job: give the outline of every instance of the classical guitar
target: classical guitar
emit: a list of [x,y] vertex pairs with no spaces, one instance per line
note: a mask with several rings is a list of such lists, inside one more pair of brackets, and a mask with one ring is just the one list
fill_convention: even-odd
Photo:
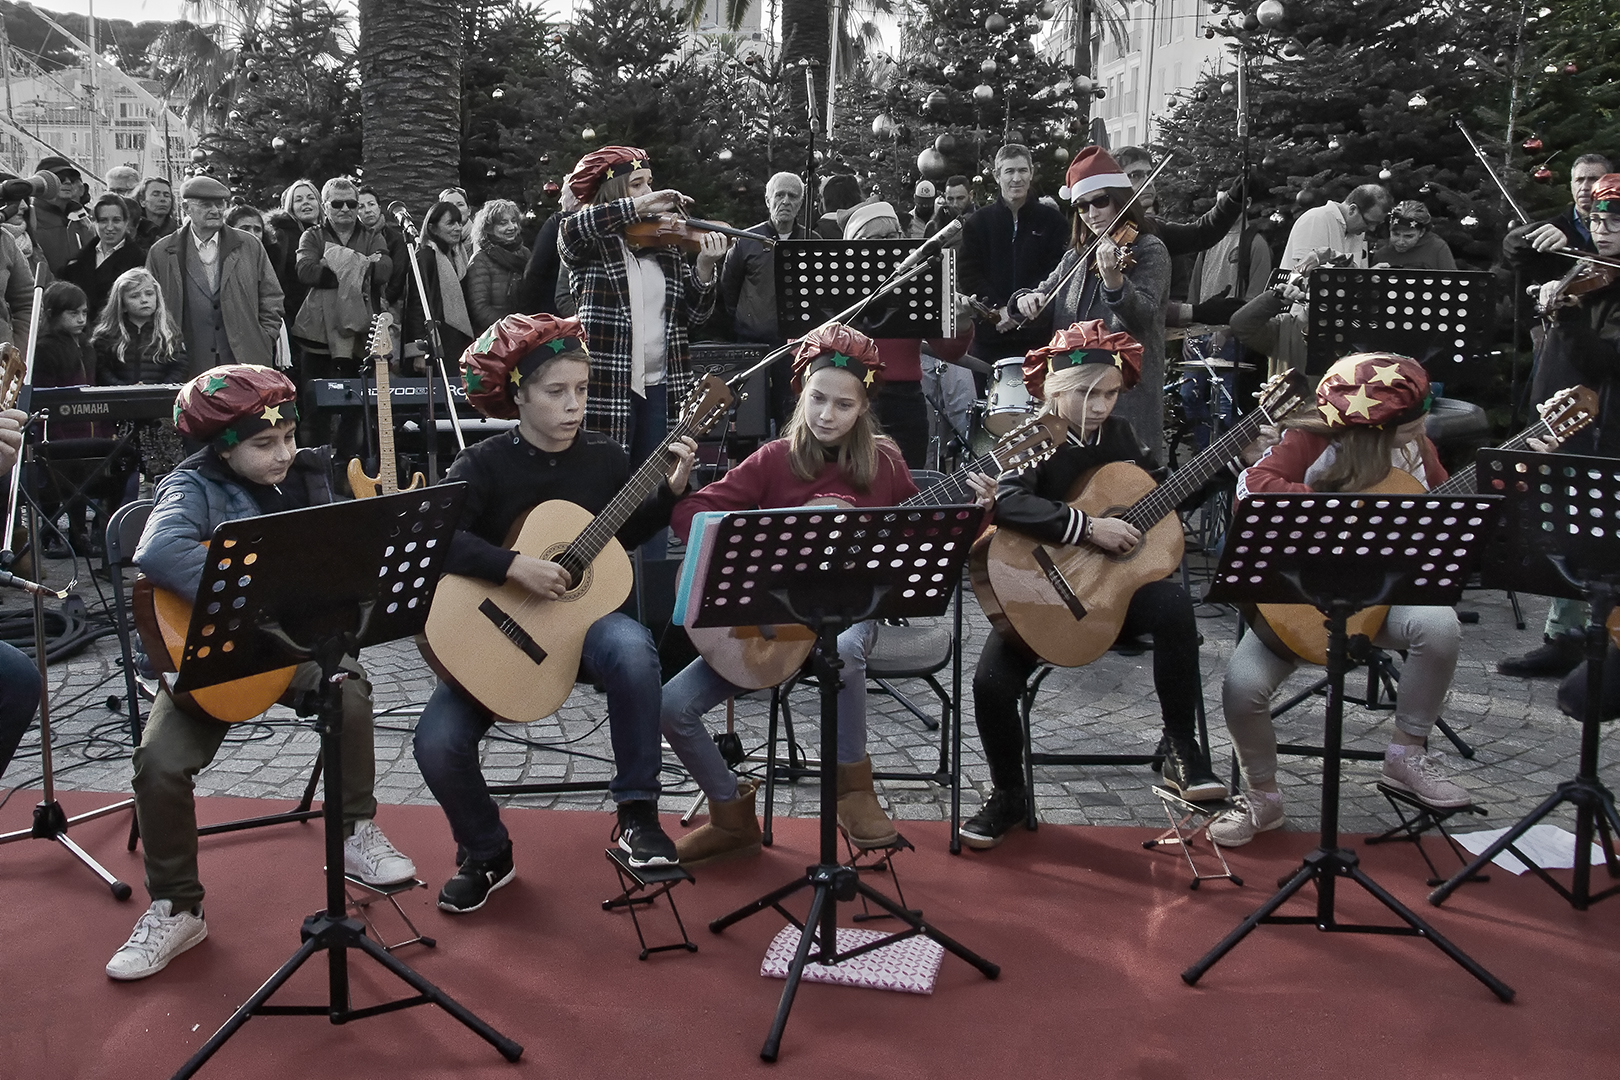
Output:
[[[194,717],[228,723],[239,723],[257,718],[282,697],[294,677],[295,667],[290,666],[188,692],[174,691],[170,680],[163,680],[176,704]],[[161,673],[172,673],[178,670],[192,616],[192,605],[178,594],[157,587],[145,576],[136,576],[131,595],[132,615],[147,655]]]
[[[1327,656],[1327,632],[1324,617],[1315,607],[1305,604],[1281,605],[1264,604],[1257,607],[1260,618],[1251,621],[1255,631],[1274,652],[1283,657],[1291,656],[1325,667]],[[1556,438],[1562,441],[1595,421],[1598,408],[1597,394],[1583,385],[1559,391],[1537,408],[1541,419],[1497,449],[1519,450],[1526,447],[1530,439]],[[1351,615],[1347,623],[1348,636],[1376,637],[1387,617],[1388,605],[1365,608]],[[1385,479],[1370,488],[1366,494],[1424,494],[1426,488],[1414,477],[1403,470],[1392,468]],[[1476,466],[1472,463],[1427,493],[1441,495],[1473,494],[1476,489]]]
[[[368,347],[368,363],[375,364],[376,412],[378,431],[378,474],[374,477],[367,475],[362,460],[357,457],[349,460],[347,474],[351,489],[356,499],[396,493],[400,490],[395,449],[389,369],[389,358],[393,351],[393,319],[387,312],[376,316]],[[426,482],[422,473],[416,472],[407,491],[424,487]]]
[[[764,689],[778,685],[800,669],[812,651],[816,640],[814,631],[801,624],[757,626],[685,628],[695,648],[718,674],[742,689]],[[1009,471],[1020,471],[1045,459],[1055,450],[1064,422],[1049,417],[1032,417],[1001,438],[993,449],[901,504],[931,506],[973,502],[976,497],[966,479],[973,472],[996,476]]]
[[1269,380],[1259,394],[1259,405],[1158,487],[1143,469],[1129,462],[1112,462],[1089,471],[1077,480],[1067,502],[1090,516],[1123,518],[1141,531],[1142,539],[1131,552],[1117,557],[1089,544],[1070,545],[1048,544],[1007,528],[996,528],[979,539],[970,562],[971,581],[983,610],[1000,633],[1050,664],[1067,667],[1084,666],[1106,652],[1118,637],[1130,600],[1140,585],[1166,577],[1179,565],[1184,547],[1183,529],[1173,510],[1199,489],[1256,438],[1262,425],[1274,424],[1309,401],[1310,391],[1303,377],[1291,369]]
[[664,479],[668,468],[668,446],[683,437],[700,437],[725,416],[734,399],[729,387],[711,374],[700,381],[661,450],[648,458],[595,517],[574,503],[555,499],[532,508],[514,528],[515,538],[508,546],[519,553],[556,562],[569,572],[573,586],[558,600],[541,599],[517,584],[496,585],[478,578],[446,573],[438,583],[421,643],[424,656],[438,676],[454,683],[502,720],[529,723],[555,713],[574,689],[585,634],[597,620],[622,606],[632,587],[632,566],[615,534]]

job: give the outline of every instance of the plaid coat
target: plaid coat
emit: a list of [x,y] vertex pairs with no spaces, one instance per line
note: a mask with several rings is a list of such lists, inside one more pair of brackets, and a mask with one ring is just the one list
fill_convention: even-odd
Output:
[[[633,200],[627,198],[600,205],[587,206],[563,218],[558,235],[559,252],[570,279],[592,361],[585,426],[628,446],[632,364],[632,324],[622,232],[626,225],[637,220]],[[666,277],[665,309],[666,367],[664,379],[671,427],[695,381],[690,365],[688,326],[705,322],[714,310],[719,275],[707,286],[698,281],[694,267],[675,249],[659,249],[656,256]]]

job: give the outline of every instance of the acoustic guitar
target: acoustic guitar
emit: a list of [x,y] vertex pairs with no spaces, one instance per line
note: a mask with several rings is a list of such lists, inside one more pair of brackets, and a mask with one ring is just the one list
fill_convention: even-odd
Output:
[[[1252,627],[1266,645],[1281,658],[1294,657],[1319,666],[1326,665],[1328,637],[1325,619],[1319,610],[1308,604],[1276,605],[1257,605],[1260,618],[1252,620]],[[1596,420],[1599,399],[1591,389],[1579,386],[1562,390],[1537,407],[1542,419],[1496,449],[1523,450],[1531,439],[1557,438],[1561,442]],[[1374,638],[1387,619],[1388,605],[1363,608],[1347,619],[1347,635]],[[1426,488],[1414,477],[1403,470],[1392,468],[1385,479],[1370,488],[1366,494],[1424,494]],[[1427,493],[1441,495],[1473,494],[1476,490],[1476,466],[1472,463]]]
[[1256,438],[1262,425],[1273,425],[1309,401],[1310,391],[1303,376],[1291,369],[1269,380],[1259,393],[1259,405],[1159,486],[1133,462],[1113,462],[1088,471],[1078,479],[1067,502],[1090,516],[1123,518],[1141,531],[1142,539],[1129,553],[1117,557],[1089,544],[1069,545],[1047,544],[1007,528],[996,528],[978,540],[970,561],[971,582],[985,614],[1004,637],[1054,666],[1077,667],[1090,663],[1109,649],[1119,635],[1130,600],[1140,585],[1167,577],[1180,563],[1184,548],[1184,531],[1173,510],[1199,489]]
[[725,416],[734,399],[729,387],[711,374],[701,379],[661,450],[647,459],[598,515],[564,500],[550,500],[531,509],[514,529],[513,551],[558,563],[571,575],[571,588],[558,600],[541,599],[515,583],[498,585],[473,577],[446,573],[438,583],[420,644],[426,660],[438,676],[454,683],[502,720],[529,723],[557,712],[575,687],[585,634],[597,620],[621,607],[634,581],[630,561],[614,535],[664,479],[668,468],[668,446],[683,437],[700,437]]
[[[718,674],[743,690],[764,689],[779,685],[801,668],[816,644],[815,631],[801,624],[701,628],[685,627],[695,648]],[[934,506],[973,502],[976,496],[966,482],[969,474],[980,473],[995,476],[1033,466],[1054,452],[1066,424],[1053,417],[1032,417],[1002,437],[989,452],[973,460],[944,479],[905,501],[902,505]]]
[[[389,358],[393,351],[393,318],[387,312],[376,315],[368,347],[367,362],[375,366],[376,412],[378,431],[378,474],[375,478],[366,474],[363,462],[357,456],[348,462],[347,475],[354,498],[361,499],[400,492],[395,451],[389,367]],[[426,481],[423,473],[415,472],[407,491],[425,487]]]
[[[279,700],[291,684],[296,668],[289,666],[187,692],[175,692],[170,679],[162,680],[177,705],[196,718],[232,724],[256,719]],[[131,595],[132,615],[148,657],[162,675],[178,671],[193,613],[192,605],[179,595],[156,586],[144,576],[136,576]]]

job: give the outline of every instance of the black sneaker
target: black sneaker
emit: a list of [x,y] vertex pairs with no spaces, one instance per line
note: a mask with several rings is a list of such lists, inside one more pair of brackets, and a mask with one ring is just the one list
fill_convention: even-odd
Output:
[[679,858],[675,844],[661,828],[655,803],[649,800],[632,800],[618,805],[618,822],[615,830],[619,847],[629,855],[628,863],[635,868],[678,864]]
[[1025,821],[1027,814],[1027,801],[1023,792],[995,789],[977,813],[960,826],[958,835],[965,846],[980,850],[986,850],[999,845],[1007,833]]
[[1578,667],[1585,657],[1584,638],[1579,634],[1561,634],[1547,639],[1541,646],[1521,656],[1501,659],[1496,666],[1497,672],[1503,675],[1522,678],[1555,677],[1562,678]]
[[469,913],[483,907],[490,894],[515,879],[512,844],[508,841],[497,856],[486,860],[468,857],[463,860],[457,874],[445,883],[438,896],[437,905],[440,909],[454,913]]
[[1190,801],[1224,800],[1228,794],[1227,788],[1214,774],[1204,754],[1193,739],[1170,736],[1166,740],[1165,755],[1161,770],[1162,783],[1167,788],[1178,793],[1184,799]]

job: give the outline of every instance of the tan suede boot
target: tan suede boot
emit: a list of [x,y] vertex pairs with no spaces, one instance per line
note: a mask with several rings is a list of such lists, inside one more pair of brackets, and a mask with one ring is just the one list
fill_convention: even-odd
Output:
[[756,783],[750,780],[741,780],[734,799],[719,802],[711,801],[709,822],[676,840],[676,847],[680,865],[691,868],[726,859],[760,854],[762,847],[762,832],[756,815],[755,802]]
[[882,809],[874,792],[871,761],[869,756],[856,763],[837,763],[837,815],[839,824],[855,847],[862,849],[880,848],[895,842],[899,837],[894,825]]

